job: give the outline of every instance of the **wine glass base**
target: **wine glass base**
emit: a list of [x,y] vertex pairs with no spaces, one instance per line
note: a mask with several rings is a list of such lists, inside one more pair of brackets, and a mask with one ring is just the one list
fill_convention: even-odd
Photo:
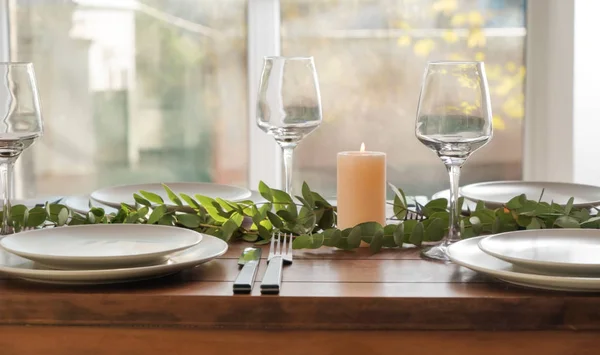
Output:
[[434,246],[422,249],[421,254],[423,258],[437,261],[450,262],[450,260],[447,254],[447,246],[442,244]]

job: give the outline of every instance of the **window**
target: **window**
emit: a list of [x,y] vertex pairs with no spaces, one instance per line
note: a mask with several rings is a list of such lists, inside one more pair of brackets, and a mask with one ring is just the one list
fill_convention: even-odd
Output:
[[73,2],[53,1],[17,1],[11,11],[12,60],[32,61],[36,70],[45,122],[45,136],[21,157],[20,167],[26,180],[23,196],[88,193],[101,186],[150,181],[212,181],[246,186],[247,174],[247,125],[246,0],[201,1],[195,0],[118,0],[78,0]]
[[[264,151],[248,149],[251,142],[254,72],[259,71],[257,55],[314,55],[323,99],[324,124],[298,146],[295,156],[295,188],[304,180],[327,196],[335,194],[335,172],[336,152],[357,149],[362,141],[368,149],[384,151],[388,156],[388,179],[412,194],[430,195],[447,187],[447,178],[442,163],[414,137],[414,121],[422,74],[428,59],[485,60],[493,104],[495,135],[491,142],[471,157],[463,169],[462,184],[490,180],[522,178],[526,28],[527,0],[100,0],[40,1],[10,1],[11,60],[33,61],[37,73],[46,128],[45,137],[20,159],[19,197],[88,193],[99,186],[151,181],[211,181],[246,186],[260,176],[252,160],[266,160],[259,168],[271,163],[270,175],[277,165],[275,154],[263,159]],[[277,9],[277,15],[266,16],[272,24],[256,21],[249,23],[246,16],[263,9]],[[263,132],[259,139],[273,143]]]
[[328,195],[335,195],[336,153],[345,150],[357,150],[363,140],[368,149],[387,152],[389,181],[405,189],[407,193],[431,195],[448,187],[445,168],[438,158],[414,137],[414,122],[422,76],[427,60],[484,60],[491,94],[495,133],[490,143],[472,156],[464,166],[461,184],[491,180],[522,179],[522,121],[524,116],[525,42],[525,3],[521,0],[386,0],[333,1],[281,0],[282,55],[314,55],[321,86],[324,124],[297,147],[295,181],[298,187],[303,180]]

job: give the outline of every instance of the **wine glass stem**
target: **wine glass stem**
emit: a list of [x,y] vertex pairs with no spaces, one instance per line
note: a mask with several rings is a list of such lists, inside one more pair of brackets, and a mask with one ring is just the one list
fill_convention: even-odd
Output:
[[292,193],[292,184],[293,162],[293,158],[294,146],[290,147],[282,147],[285,178],[285,192],[291,195]]
[[459,225],[460,217],[460,212],[458,202],[459,182],[461,166],[459,165],[447,165],[447,170],[449,174],[450,186],[450,210],[449,227],[449,231],[444,243],[446,246],[456,241],[460,240],[460,223]]
[[2,207],[2,227],[0,230],[0,235],[6,235],[12,233],[12,228],[9,224],[10,216],[11,205],[10,201],[13,191],[13,171],[15,159],[13,158],[2,158],[0,161],[0,182],[2,186],[1,191]]

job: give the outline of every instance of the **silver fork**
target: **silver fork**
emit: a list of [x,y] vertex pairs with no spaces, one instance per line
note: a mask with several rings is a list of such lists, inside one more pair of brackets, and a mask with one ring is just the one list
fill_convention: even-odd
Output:
[[[261,293],[266,294],[278,294],[281,286],[283,264],[291,264],[293,260],[291,234],[289,242],[287,242],[287,235],[280,232],[272,234],[270,249],[267,260],[268,264],[266,271],[261,284]],[[283,242],[280,241],[283,235]]]

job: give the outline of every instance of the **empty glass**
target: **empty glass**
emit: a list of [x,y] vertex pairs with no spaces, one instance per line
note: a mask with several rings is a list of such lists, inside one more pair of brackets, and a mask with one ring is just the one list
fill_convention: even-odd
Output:
[[437,245],[422,250],[423,257],[441,260],[449,260],[446,252],[449,245],[461,238],[460,233],[458,196],[460,169],[470,155],[489,141],[493,135],[491,105],[483,62],[430,62],[426,69],[419,100],[416,123],[416,136],[425,145],[436,153],[446,166],[450,180],[450,214],[448,235]]
[[2,186],[0,190],[3,212],[2,228],[0,234],[4,235],[12,233],[12,229],[9,224],[11,204],[10,199],[12,195],[14,169],[14,164],[24,150],[33,144],[35,140],[43,134],[43,127],[36,79],[32,63],[18,63],[0,63],[0,122],[0,182]]
[[259,88],[257,110],[257,125],[264,131],[273,136],[282,149],[285,174],[285,191],[290,195],[292,188],[292,174],[293,152],[301,140],[317,128],[322,123],[322,114],[320,92],[313,57],[265,57],[263,69]]

